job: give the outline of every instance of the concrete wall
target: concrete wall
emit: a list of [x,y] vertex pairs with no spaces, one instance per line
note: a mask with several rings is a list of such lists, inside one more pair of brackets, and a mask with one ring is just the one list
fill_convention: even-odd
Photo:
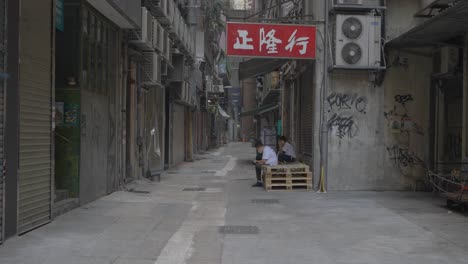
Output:
[[[432,72],[432,57],[426,57],[404,53],[398,54],[408,59],[408,66],[392,65],[387,72],[387,76],[384,86],[385,92],[384,111],[383,115],[384,119],[384,131],[385,153],[384,167],[385,171],[384,178],[378,183],[387,189],[421,189],[426,175],[426,170],[425,166],[429,159],[429,147],[430,143],[429,134],[429,119],[430,107],[429,103],[430,97],[431,80],[430,76]],[[390,59],[396,59],[397,53],[395,52],[390,52]]]
[[[326,92],[324,105],[327,117],[326,121],[329,129],[328,138],[328,190],[398,190],[418,188],[425,175],[424,165],[428,157],[428,125],[430,78],[432,70],[432,58],[404,53],[389,52],[390,65],[384,76],[365,71],[336,71],[330,74]],[[416,0],[410,1],[389,1],[386,20],[387,40],[395,37],[421,22],[412,16],[420,9],[420,2]],[[307,11],[320,21],[324,16],[323,1],[317,1],[307,4]],[[315,127],[320,128],[320,88],[322,84],[321,78],[316,78],[314,98],[317,103],[315,119]],[[318,41],[317,57],[315,74],[320,77],[323,72],[324,54],[321,47],[322,43]],[[392,65],[398,54],[408,59],[408,65]],[[314,138],[315,154],[319,153],[319,129],[315,129]],[[314,155],[314,173],[319,174],[320,155]],[[324,32],[323,26],[319,25],[317,30]],[[377,81],[384,77],[383,84]],[[333,24],[333,17],[329,23]]]
[[330,189],[347,190],[359,190],[378,189],[379,187],[376,183],[377,179],[385,177],[382,168],[384,150],[383,145],[383,112],[383,87],[375,87],[369,81],[369,72],[346,72],[333,74],[330,78],[330,82],[325,109],[328,113],[327,119],[329,131],[329,154],[328,158],[329,170],[328,185]]

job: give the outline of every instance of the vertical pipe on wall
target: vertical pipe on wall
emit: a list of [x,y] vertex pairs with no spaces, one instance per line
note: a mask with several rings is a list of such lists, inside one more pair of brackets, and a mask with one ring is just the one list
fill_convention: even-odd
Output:
[[462,160],[466,158],[464,157],[468,157],[468,67],[468,35],[464,37],[463,62],[463,115],[462,113],[463,119],[463,123],[462,146],[462,157],[459,158]]
[[323,65],[323,81],[322,88],[323,86],[322,97],[321,99],[322,103],[321,110],[323,114],[321,125],[321,130],[320,163],[320,179],[319,192],[326,192],[327,187],[328,167],[328,138],[327,115],[327,111],[324,109],[325,105],[325,100],[327,92],[328,86],[328,40],[329,34],[328,30],[329,24],[329,1],[325,1],[324,10],[325,21],[324,30]]

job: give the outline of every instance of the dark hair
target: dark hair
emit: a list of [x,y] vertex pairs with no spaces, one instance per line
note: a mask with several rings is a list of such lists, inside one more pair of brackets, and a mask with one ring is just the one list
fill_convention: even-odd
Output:
[[255,148],[258,148],[263,146],[263,144],[261,140],[256,140],[255,144]]
[[287,138],[285,136],[281,136],[279,139],[280,141],[284,141],[287,142]]

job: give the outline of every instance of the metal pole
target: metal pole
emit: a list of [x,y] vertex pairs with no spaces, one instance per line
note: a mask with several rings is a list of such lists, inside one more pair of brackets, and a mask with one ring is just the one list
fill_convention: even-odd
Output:
[[328,171],[328,135],[327,116],[327,112],[324,108],[326,104],[325,100],[328,88],[328,39],[328,34],[329,18],[328,14],[329,10],[329,1],[325,1],[325,11],[324,39],[325,37],[323,51],[324,49],[323,76],[323,91],[321,101],[322,99],[322,108],[323,116],[321,130],[321,141],[320,156],[321,160],[320,162],[321,166],[320,173],[320,181],[319,192],[325,193],[327,189]]

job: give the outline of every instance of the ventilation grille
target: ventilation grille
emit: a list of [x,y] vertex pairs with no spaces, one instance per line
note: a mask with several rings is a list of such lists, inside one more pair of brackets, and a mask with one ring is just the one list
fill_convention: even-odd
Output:
[[361,21],[357,18],[353,17],[349,17],[351,18],[348,18],[343,22],[342,29],[343,34],[349,39],[353,40],[357,39],[362,35],[363,31],[363,25]]
[[354,43],[347,43],[343,48],[341,54],[342,57],[345,62],[352,65],[356,64],[361,60],[362,56],[362,50],[360,46],[358,44]]

